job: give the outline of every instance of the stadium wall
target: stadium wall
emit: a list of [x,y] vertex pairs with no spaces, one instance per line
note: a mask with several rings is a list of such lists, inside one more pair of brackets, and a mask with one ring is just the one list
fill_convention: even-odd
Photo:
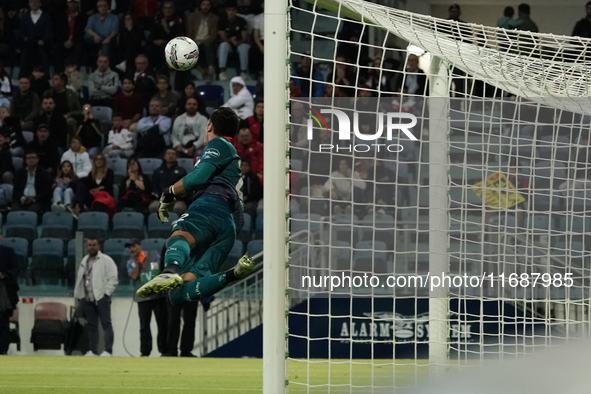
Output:
[[[139,324],[139,320],[137,308],[137,303],[130,298],[112,298],[111,311],[111,317],[114,333],[113,355],[119,357],[130,357],[125,348],[135,357],[140,357]],[[64,350],[44,350],[34,351],[30,341],[31,333],[34,323],[34,312],[36,304],[44,302],[57,302],[66,305],[68,309],[68,319],[70,319],[70,307],[74,307],[74,299],[70,297],[21,297],[18,305],[19,311],[19,329],[21,341],[21,351],[17,352],[15,343],[10,345],[9,354],[30,355],[64,355]],[[160,357],[156,341],[157,325],[153,317],[150,325],[153,338],[153,344],[152,357]],[[200,324],[196,324],[196,338],[200,338]],[[197,321],[199,321],[204,310],[200,307],[198,311]],[[99,351],[102,351],[102,328],[101,337]],[[129,315],[129,320],[126,330],[125,326]]]

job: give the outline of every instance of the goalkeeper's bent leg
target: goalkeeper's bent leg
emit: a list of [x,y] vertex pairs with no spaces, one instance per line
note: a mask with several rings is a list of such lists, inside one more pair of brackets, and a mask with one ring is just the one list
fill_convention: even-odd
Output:
[[197,301],[204,298],[210,297],[227,286],[228,282],[226,278],[226,272],[216,274],[199,278],[190,282],[186,282],[178,289],[169,292],[169,298],[173,306],[181,306],[190,301]]
[[183,235],[172,235],[167,242],[167,248],[164,261],[165,267],[162,273],[178,273],[185,262],[189,260],[190,252],[190,247],[189,243]]

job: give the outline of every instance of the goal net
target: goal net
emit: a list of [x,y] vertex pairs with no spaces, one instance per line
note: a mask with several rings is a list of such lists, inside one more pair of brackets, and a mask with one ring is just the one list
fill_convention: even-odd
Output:
[[290,163],[288,321],[288,387],[295,392],[366,392],[383,388],[411,386],[438,367],[465,367],[489,358],[510,359],[587,335],[589,328],[589,277],[591,244],[586,234],[591,228],[591,178],[588,172],[591,117],[587,53],[590,40],[467,24],[420,15],[359,0],[329,0],[305,2],[292,0],[289,9],[289,117]]

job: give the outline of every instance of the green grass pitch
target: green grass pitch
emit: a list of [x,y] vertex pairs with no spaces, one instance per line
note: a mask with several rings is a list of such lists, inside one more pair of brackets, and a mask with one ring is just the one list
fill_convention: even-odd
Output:
[[[12,394],[61,393],[66,394],[163,392],[174,393],[186,392],[207,393],[262,393],[262,359],[170,358],[106,358],[31,356],[0,356],[0,393]],[[373,366],[362,360],[357,360],[351,365],[348,360],[334,360],[330,363],[314,359],[311,363],[291,360],[288,367],[291,383],[289,387],[289,393],[328,393],[327,385],[329,376],[332,385],[348,384],[359,385],[373,384],[380,385],[380,381],[391,384],[395,373],[397,387],[401,382],[411,385],[427,373],[426,368],[416,368],[409,359],[409,365],[378,365],[381,360],[376,360]],[[318,386],[308,390],[295,382]],[[341,387],[342,392],[350,392],[348,387]],[[332,386],[331,393],[340,392]]]

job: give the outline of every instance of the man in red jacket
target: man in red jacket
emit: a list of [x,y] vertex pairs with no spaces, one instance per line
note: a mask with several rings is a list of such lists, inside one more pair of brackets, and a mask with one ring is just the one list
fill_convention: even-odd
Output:
[[241,158],[246,158],[250,160],[252,172],[258,176],[262,184],[263,178],[263,144],[253,139],[251,130],[247,127],[241,127],[237,135],[237,139],[232,142],[238,154]]

